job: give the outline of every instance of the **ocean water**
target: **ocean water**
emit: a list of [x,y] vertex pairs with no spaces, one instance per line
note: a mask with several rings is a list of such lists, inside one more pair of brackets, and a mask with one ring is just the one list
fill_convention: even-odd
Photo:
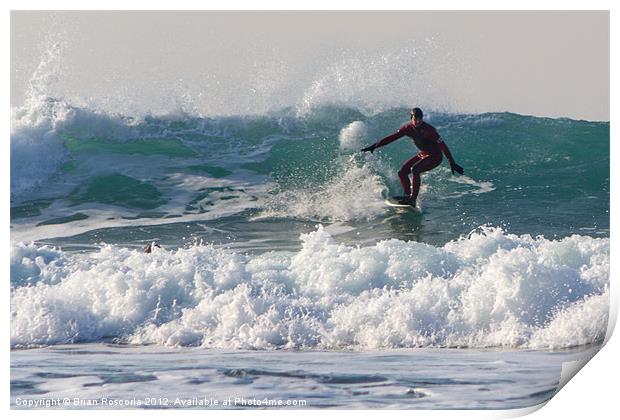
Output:
[[15,409],[115,409],[173,408],[180,409],[312,409],[325,408],[350,409],[501,409],[506,410],[527,407],[548,401],[555,394],[562,362],[591,357],[595,349],[591,347],[568,351],[507,351],[460,349],[399,349],[361,352],[323,351],[254,351],[193,348],[133,347],[105,344],[73,344],[12,352],[11,403]]
[[[371,112],[342,104],[284,108],[259,115],[208,116],[190,112],[136,115],[117,114],[39,94],[11,111],[11,340],[12,406],[19,407],[18,398],[150,396],[156,398],[211,396],[221,400],[237,396],[304,398],[311,407],[398,408],[517,408],[544,402],[554,394],[562,363],[596,350],[605,336],[609,311],[609,123],[544,118],[506,113],[462,114],[428,111],[427,121],[437,128],[466,175],[452,176],[447,163],[423,176],[419,214],[385,207],[384,197],[401,193],[395,171],[416,151],[408,137],[368,155],[358,150],[395,130],[407,119],[407,108],[397,107]],[[161,245],[146,255],[142,249],[153,241]]]

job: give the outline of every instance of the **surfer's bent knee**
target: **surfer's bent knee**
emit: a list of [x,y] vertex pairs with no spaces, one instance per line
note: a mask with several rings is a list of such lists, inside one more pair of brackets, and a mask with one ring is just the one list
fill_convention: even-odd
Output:
[[409,175],[411,171],[411,167],[408,166],[408,165],[404,165],[406,166],[401,167],[398,172],[398,175],[401,177]]

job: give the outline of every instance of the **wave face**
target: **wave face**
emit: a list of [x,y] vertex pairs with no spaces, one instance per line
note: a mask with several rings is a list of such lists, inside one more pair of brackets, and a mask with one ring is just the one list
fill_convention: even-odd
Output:
[[[384,196],[402,193],[395,171],[416,151],[407,137],[372,154],[361,155],[358,149],[392,132],[402,124],[408,109],[399,108],[368,116],[352,108],[319,107],[300,117],[295,109],[284,109],[269,115],[209,118],[185,114],[135,117],[115,115],[45,97],[13,112],[11,144],[11,215],[14,239],[26,241],[74,235],[97,229],[144,225],[211,220],[252,212],[254,218],[277,217],[326,223],[340,222],[353,223],[376,220],[388,214],[383,202]],[[504,113],[473,115],[429,113],[428,121],[436,126],[467,174],[462,177],[452,177],[446,163],[424,177],[419,204],[435,216],[424,224],[431,238],[439,231],[451,231],[454,235],[431,241],[437,245],[483,225],[504,226],[512,231],[557,237],[576,233],[607,237],[609,232],[609,124],[522,116]]]
[[609,311],[609,239],[574,235],[557,241],[507,234],[498,228],[488,228],[438,247],[393,239],[365,247],[341,245],[321,226],[301,237],[302,247],[298,252],[274,252],[251,256],[207,245],[197,245],[172,251],[156,248],[152,254],[109,245],[87,255],[67,253],[47,246],[14,244],[11,254],[11,347],[110,340],[135,344],[253,349],[374,349],[429,346],[554,348],[574,346],[603,340]]

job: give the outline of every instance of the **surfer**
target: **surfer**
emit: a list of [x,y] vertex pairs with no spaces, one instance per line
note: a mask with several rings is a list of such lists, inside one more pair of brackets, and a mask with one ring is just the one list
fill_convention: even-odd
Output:
[[[421,109],[416,107],[411,110],[411,121],[402,126],[399,130],[366,148],[360,151],[373,153],[375,149],[386,145],[406,135],[412,138],[419,150],[418,154],[406,161],[398,172],[404,195],[397,203],[415,207],[420,187],[420,174],[435,168],[442,162],[442,151],[449,161],[452,173],[464,174],[463,168],[457,164],[453,158],[449,149],[433,126],[423,121],[423,113]],[[410,173],[413,177],[411,182],[409,178]]]

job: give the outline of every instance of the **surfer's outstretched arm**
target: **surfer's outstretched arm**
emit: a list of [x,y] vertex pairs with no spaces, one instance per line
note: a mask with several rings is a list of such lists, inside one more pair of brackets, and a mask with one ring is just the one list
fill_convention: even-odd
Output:
[[441,137],[437,140],[437,141],[444,155],[445,155],[449,162],[451,169],[452,173],[456,172],[462,175],[464,171],[462,167],[456,163],[448,147],[443,141]]
[[402,137],[406,134],[407,124],[405,124],[399,130],[392,134],[384,138],[370,146],[363,149],[361,151],[365,152],[367,151],[374,152],[375,149],[386,145]]

